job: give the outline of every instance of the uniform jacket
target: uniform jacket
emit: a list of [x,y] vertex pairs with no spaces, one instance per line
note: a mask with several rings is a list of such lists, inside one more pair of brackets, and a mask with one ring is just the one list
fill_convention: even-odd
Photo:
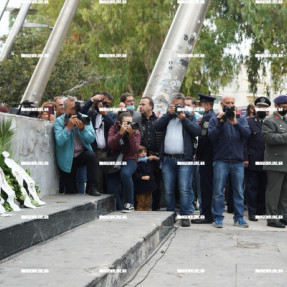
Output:
[[[108,133],[111,126],[116,122],[116,115],[109,112],[108,111],[107,115],[102,115],[103,120],[104,124],[104,133],[106,144],[107,150],[108,155],[109,153],[108,144]],[[81,113],[86,114],[88,115],[90,107],[95,103],[90,99],[89,99],[82,108],[81,111]],[[95,130],[95,123],[98,113],[95,109],[94,113],[91,114],[91,118],[92,124]],[[97,150],[97,141],[95,140],[92,144],[91,146],[96,153]]]
[[[186,118],[181,121],[183,127],[182,131],[184,144],[184,159],[187,160],[192,160],[193,158],[193,139],[191,138],[198,136],[200,133],[200,128],[194,116],[188,113],[186,113]],[[163,138],[160,149],[160,158],[163,159],[164,153],[164,141],[166,133],[167,126],[169,122],[173,117],[168,111],[166,114],[165,114],[154,123],[154,128],[155,126],[156,131],[163,131]]]
[[244,145],[250,135],[250,130],[249,126],[245,117],[241,117],[237,119],[238,124],[233,125],[227,121],[223,123],[219,122],[216,115],[210,119],[209,124],[208,131],[210,140],[213,142],[213,160],[228,161],[244,161]]
[[200,124],[201,132],[200,137],[199,135],[198,141],[197,156],[200,160],[207,161],[212,161],[213,159],[213,144],[211,140],[209,139],[208,134],[208,128],[210,119],[214,116],[216,116],[215,112],[212,109],[205,113]]
[[[145,162],[138,162],[136,171],[133,176],[134,182],[135,193],[137,194],[141,194],[153,192],[155,189],[156,191],[157,186],[154,174],[154,166],[152,162],[148,160]],[[150,176],[150,178],[147,182],[147,180],[141,180],[142,176]]]
[[[56,155],[57,161],[59,168],[65,172],[70,173],[73,161],[74,150],[74,146],[75,138],[74,131],[67,132],[64,125],[64,119],[67,114],[63,114],[63,115],[57,118],[54,123],[54,131],[56,143]],[[83,144],[86,149],[92,151],[91,143],[95,140],[95,135],[94,130],[91,123],[85,126],[85,129],[81,131],[76,127],[76,131],[80,138]]]
[[251,118],[247,118],[247,120],[249,127],[251,131],[251,135],[250,136],[245,144],[244,161],[248,161],[249,162],[248,167],[248,169],[258,171],[262,171],[264,166],[260,165],[256,165],[255,162],[258,161],[264,161],[265,142],[262,131],[262,127],[260,121],[261,120],[256,117],[249,117]]
[[[122,148],[126,149],[126,152],[124,153],[123,160],[137,160],[137,154],[140,144],[140,133],[137,129],[132,137],[126,134],[122,135],[120,133],[120,126],[118,122],[116,122],[110,129],[108,136],[108,145],[111,150],[111,156],[116,156],[124,149]],[[120,140],[124,138],[122,137],[125,137],[126,144],[123,147],[120,143]]]
[[282,165],[264,165],[263,170],[269,170],[276,171],[287,172],[287,124],[286,119],[274,112],[271,116],[265,119],[262,130],[266,145],[265,148],[264,161],[273,161],[282,162]]

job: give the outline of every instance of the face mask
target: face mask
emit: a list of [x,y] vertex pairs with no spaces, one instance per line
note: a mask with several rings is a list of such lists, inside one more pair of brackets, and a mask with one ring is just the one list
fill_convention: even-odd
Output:
[[191,113],[193,112],[193,108],[189,106],[185,106],[184,108],[186,112]]
[[197,112],[201,115],[205,114],[204,113],[204,111],[200,110]]
[[267,115],[265,111],[258,111],[257,113],[256,111],[256,116],[261,119],[264,119],[266,116]]
[[204,108],[203,107],[199,107],[197,110],[197,112],[198,114],[203,115],[204,113]]
[[138,159],[139,162],[146,162],[148,159],[146,155],[145,157],[139,158]]
[[287,114],[287,110],[281,110],[283,111],[279,111],[277,112],[283,116],[285,116]]
[[135,107],[134,105],[130,106],[126,106],[126,109],[129,111],[134,111]]

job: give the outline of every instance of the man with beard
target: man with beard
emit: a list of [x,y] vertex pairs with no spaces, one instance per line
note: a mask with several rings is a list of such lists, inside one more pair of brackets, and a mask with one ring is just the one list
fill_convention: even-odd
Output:
[[140,128],[141,136],[141,145],[145,147],[147,151],[148,159],[154,166],[155,177],[157,188],[153,191],[152,196],[152,210],[155,211],[160,209],[160,202],[162,186],[162,173],[158,163],[159,151],[163,135],[162,136],[162,132],[157,132],[154,127],[154,124],[158,119],[153,111],[154,103],[151,97],[146,96],[141,98],[140,104],[139,104],[141,116],[141,130]]
[[248,209],[248,217],[250,221],[259,221],[256,219],[256,215],[264,215],[266,211],[265,210],[265,195],[267,180],[266,172],[263,170],[263,166],[258,163],[264,161],[265,142],[263,136],[262,131],[262,127],[263,121],[267,115],[266,108],[270,106],[271,104],[270,100],[265,97],[258,97],[254,103],[256,107],[256,115],[252,117],[247,118],[251,134],[247,141],[245,145],[245,157],[244,161],[245,171],[246,198]]
[[287,95],[281,95],[274,99],[275,107],[277,110],[269,117],[264,121],[262,130],[266,145],[264,157],[265,163],[264,168],[267,172],[267,183],[265,201],[266,199],[266,214],[271,217],[267,221],[268,226],[279,228],[284,228],[287,223],[287,124],[285,115],[287,114]]
[[[88,100],[82,108],[81,111],[84,114],[90,114],[92,118],[92,124],[94,128],[95,132],[95,140],[92,144],[93,151],[97,153],[97,163],[96,167],[98,178],[97,185],[97,189],[102,193],[104,193],[104,186],[105,184],[104,175],[99,165],[99,161],[108,156],[109,155],[109,151],[107,143],[108,139],[108,135],[110,127],[116,122],[115,116],[111,113],[104,110],[108,108],[112,101],[113,97],[108,91],[102,91],[104,92],[94,94],[92,98]],[[89,113],[89,108],[95,103],[95,110]]]

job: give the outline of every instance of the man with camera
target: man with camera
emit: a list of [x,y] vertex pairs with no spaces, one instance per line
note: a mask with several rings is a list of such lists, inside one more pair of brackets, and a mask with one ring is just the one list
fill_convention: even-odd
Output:
[[[193,137],[200,135],[200,127],[192,114],[183,112],[184,108],[185,96],[179,92],[172,95],[172,102],[169,107],[168,112],[155,122],[154,125],[156,131],[163,131],[163,139],[160,150],[160,157],[163,162],[162,169],[166,203],[168,211],[175,211],[175,184],[177,178],[180,197],[180,214],[183,216],[190,216],[191,188],[191,164],[185,161],[193,162]],[[182,226],[186,227],[190,226],[190,220],[186,218],[181,221]]]
[[81,166],[87,166],[87,193],[94,196],[100,196],[101,194],[97,189],[97,176],[95,167],[96,163],[96,155],[92,150],[91,144],[95,138],[95,134],[91,123],[86,116],[76,112],[80,107],[76,103],[77,99],[70,96],[65,99],[64,104],[66,113],[56,119],[54,126],[54,131],[56,143],[56,156],[58,165],[60,169],[60,172],[66,187],[66,193],[77,193],[77,183],[76,176],[77,168]]
[[[91,145],[93,149],[97,156],[97,164],[96,166],[98,178],[97,183],[97,189],[102,193],[104,193],[105,181],[105,177],[103,172],[99,165],[99,161],[108,156],[110,152],[107,144],[108,140],[108,133],[111,126],[116,122],[115,115],[110,112],[106,110],[110,105],[114,97],[107,91],[102,91],[104,92],[94,94],[91,99],[88,100],[82,108],[81,111],[83,114],[87,114],[91,115],[92,124],[95,132],[96,139]],[[89,110],[94,104],[94,109],[90,113]]]
[[244,194],[243,190],[244,172],[244,144],[250,135],[250,130],[246,118],[236,114],[235,99],[233,96],[224,96],[221,103],[223,111],[210,119],[208,129],[209,138],[213,143],[213,190],[212,213],[214,221],[214,227],[219,228],[223,228],[223,214],[225,207],[224,195],[223,191],[228,175],[231,175],[232,186],[234,195],[234,225],[241,227],[248,227],[248,225],[243,218],[244,208]]

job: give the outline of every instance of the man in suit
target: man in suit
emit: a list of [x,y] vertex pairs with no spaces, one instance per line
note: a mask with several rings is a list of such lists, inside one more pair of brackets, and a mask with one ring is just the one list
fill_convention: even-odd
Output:
[[263,169],[263,165],[258,164],[264,160],[265,143],[262,132],[262,127],[263,121],[267,114],[266,110],[271,104],[270,100],[265,97],[258,97],[254,103],[256,107],[256,115],[252,117],[247,118],[251,134],[247,141],[245,145],[244,163],[245,169],[245,185],[246,199],[248,210],[248,217],[250,221],[259,221],[256,219],[256,215],[264,215],[266,211],[265,206],[265,194],[267,181],[267,177],[266,173]]
[[284,228],[287,223],[287,124],[285,115],[287,114],[287,95],[281,95],[274,99],[276,111],[268,118],[264,121],[262,130],[266,145],[264,157],[265,163],[264,168],[267,172],[266,202],[266,214],[272,217],[267,220],[267,226],[279,228]]

